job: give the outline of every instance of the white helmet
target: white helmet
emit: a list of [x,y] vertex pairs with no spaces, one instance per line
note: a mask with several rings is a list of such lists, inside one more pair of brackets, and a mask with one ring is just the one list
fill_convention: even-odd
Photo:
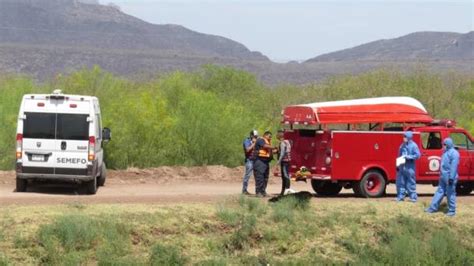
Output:
[[254,136],[258,137],[258,131],[254,129],[250,132],[250,136]]

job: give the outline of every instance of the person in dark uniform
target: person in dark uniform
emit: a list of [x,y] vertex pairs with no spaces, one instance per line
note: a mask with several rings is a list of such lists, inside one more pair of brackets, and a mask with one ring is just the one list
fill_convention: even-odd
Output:
[[254,150],[254,156],[255,160],[253,165],[254,173],[256,181],[256,193],[257,197],[263,197],[267,196],[266,190],[268,182],[269,176],[269,164],[272,159],[273,148],[271,144],[272,133],[270,131],[266,131],[262,138],[257,139]]

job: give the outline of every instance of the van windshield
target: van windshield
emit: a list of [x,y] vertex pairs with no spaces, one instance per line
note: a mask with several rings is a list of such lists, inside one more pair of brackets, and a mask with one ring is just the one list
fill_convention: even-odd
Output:
[[66,114],[44,113],[25,113],[26,117],[23,130],[24,138],[49,139],[74,140],[88,140],[89,136],[89,124],[87,120],[88,115],[82,114]]

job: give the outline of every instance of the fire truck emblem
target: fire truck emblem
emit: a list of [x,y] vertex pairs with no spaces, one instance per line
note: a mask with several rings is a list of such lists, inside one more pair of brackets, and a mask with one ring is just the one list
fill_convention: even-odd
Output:
[[429,162],[429,170],[433,172],[435,172],[439,171],[440,167],[440,157],[434,156],[428,158]]

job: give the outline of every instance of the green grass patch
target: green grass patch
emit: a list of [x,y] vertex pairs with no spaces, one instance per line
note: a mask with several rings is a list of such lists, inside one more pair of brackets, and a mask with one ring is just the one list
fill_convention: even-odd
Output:
[[37,237],[41,251],[40,253],[45,254],[41,258],[41,262],[47,264],[81,264],[86,263],[91,256],[95,256],[100,264],[110,264],[125,256],[129,253],[131,245],[130,234],[129,228],[123,224],[117,223],[112,220],[91,218],[85,215],[78,215],[75,214],[58,217],[53,223],[43,225],[38,229]]
[[78,208],[69,205],[24,207],[0,207],[0,228],[4,233],[4,237],[0,242],[0,264],[21,264],[68,265],[89,264],[112,265],[306,265],[346,264],[351,265],[467,265],[474,260],[474,231],[472,227],[474,220],[471,214],[474,209],[473,205],[459,205],[457,216],[451,219],[441,215],[428,215],[423,212],[423,204],[400,205],[393,202],[378,201],[374,202],[358,201],[354,202],[313,200],[305,203],[289,198],[272,204],[259,199],[244,197],[228,198],[218,205],[179,205],[171,206],[149,205],[82,205]]
[[162,265],[184,265],[188,262],[188,258],[184,256],[180,250],[174,246],[165,245],[159,244],[155,244],[152,248],[149,263],[151,265],[157,266]]
[[10,265],[8,258],[2,253],[0,251],[0,266],[5,266]]

